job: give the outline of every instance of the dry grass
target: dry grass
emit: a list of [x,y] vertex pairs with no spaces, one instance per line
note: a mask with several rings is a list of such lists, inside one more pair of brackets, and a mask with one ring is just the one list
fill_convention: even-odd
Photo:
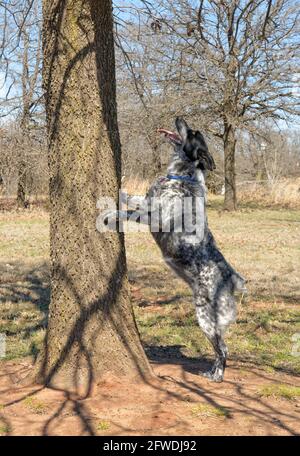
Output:
[[205,417],[222,418],[226,418],[230,416],[229,410],[224,407],[217,406],[213,406],[209,404],[199,404],[197,405],[196,405],[191,408],[191,412],[194,417]]
[[265,206],[279,206],[289,208],[300,209],[300,177],[296,178],[283,179],[272,185],[254,183],[239,187],[238,191],[239,199],[243,204],[247,203],[264,205]]
[[[271,185],[271,184],[256,182],[243,184],[238,186],[238,195],[239,203],[241,208],[245,207],[245,206],[257,208],[258,206],[263,207],[277,207],[295,209],[300,209],[300,177],[293,178],[282,179]],[[144,195],[152,182],[146,179],[142,179],[134,177],[129,177],[122,184],[124,189],[130,194]],[[222,197],[215,197],[214,195],[210,195],[210,199],[218,201],[218,206],[221,210],[222,204]]]
[[47,413],[48,409],[47,405],[43,402],[34,397],[28,396],[23,400],[23,402],[24,406],[33,413],[36,414],[41,415]]
[[268,398],[268,397],[284,399],[291,400],[295,400],[299,398],[300,396],[300,387],[293,386],[282,384],[274,384],[266,386],[265,386],[260,389],[258,393],[260,397],[263,397]]
[[147,179],[143,179],[136,177],[130,177],[122,182],[122,189],[128,193],[130,195],[145,195],[150,186],[150,181]]

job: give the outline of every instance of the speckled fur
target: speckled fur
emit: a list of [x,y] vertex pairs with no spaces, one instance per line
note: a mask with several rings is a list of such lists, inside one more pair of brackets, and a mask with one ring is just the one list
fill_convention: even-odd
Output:
[[[211,371],[202,374],[210,379],[218,382],[222,381],[226,364],[227,350],[223,337],[228,326],[236,320],[236,304],[234,296],[234,291],[244,291],[244,280],[230,265],[219,250],[209,229],[205,211],[204,214],[204,236],[196,240],[194,234],[184,232],[180,233],[159,231],[151,233],[159,247],[166,262],[192,289],[197,318],[200,327],[211,343],[215,351],[216,359]],[[181,176],[190,176],[196,180],[197,184],[165,178],[160,178],[152,185],[144,199],[135,197],[131,198],[127,201],[128,206],[138,208],[143,212],[153,197],[158,198],[162,207],[162,217],[166,217],[170,213],[175,197],[180,198],[202,196],[206,194],[205,181],[205,170],[199,168],[197,160],[193,161],[188,159],[183,149],[184,144],[174,146],[174,154],[168,169],[169,174]],[[189,242],[192,235],[194,242]]]

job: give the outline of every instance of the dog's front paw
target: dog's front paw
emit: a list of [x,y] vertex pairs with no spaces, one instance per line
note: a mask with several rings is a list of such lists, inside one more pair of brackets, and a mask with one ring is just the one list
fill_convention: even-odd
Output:
[[97,219],[97,227],[98,231],[116,230],[117,226],[118,218],[118,211],[108,209],[104,211],[103,211]]

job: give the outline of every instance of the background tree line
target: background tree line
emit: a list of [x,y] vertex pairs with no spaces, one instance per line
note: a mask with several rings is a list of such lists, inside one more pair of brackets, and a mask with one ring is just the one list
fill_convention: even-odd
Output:
[[[170,151],[155,132],[158,127],[172,127],[176,115],[185,115],[190,123],[202,130],[216,159],[218,169],[208,182],[211,190],[219,192],[225,189],[225,207],[233,210],[236,206],[236,184],[253,180],[274,183],[280,178],[300,175],[299,133],[296,128],[297,117],[299,113],[299,3],[286,0],[236,0],[224,1],[161,0],[155,1],[114,2],[118,112],[123,154],[123,173],[126,177],[137,176],[141,179],[152,179],[155,175],[163,173]],[[29,197],[47,193],[48,177],[44,107],[41,86],[41,35],[42,13],[40,0],[23,0],[18,2],[10,1],[1,2],[0,45],[1,66],[0,183],[2,195],[16,195],[19,205],[26,206]]]

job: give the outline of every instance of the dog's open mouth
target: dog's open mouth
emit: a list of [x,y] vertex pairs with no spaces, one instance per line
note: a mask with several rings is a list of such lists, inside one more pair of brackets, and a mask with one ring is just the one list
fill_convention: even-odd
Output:
[[161,128],[160,128],[156,131],[161,134],[164,134],[165,138],[169,139],[172,143],[178,144],[182,144],[182,140],[178,133],[169,131],[165,129]]

